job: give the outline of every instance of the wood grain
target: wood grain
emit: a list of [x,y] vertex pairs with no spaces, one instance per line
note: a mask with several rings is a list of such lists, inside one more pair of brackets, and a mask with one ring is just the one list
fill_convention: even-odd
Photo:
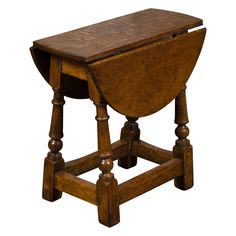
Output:
[[109,116],[107,112],[107,105],[102,98],[99,92],[96,88],[92,82],[91,86],[93,87],[89,91],[92,96],[91,97],[96,107],[96,116],[95,118],[97,122],[98,152],[98,157],[99,161],[98,168],[102,171],[96,183],[97,202],[98,212],[98,218],[100,223],[106,225],[104,226],[110,227],[120,222],[119,204],[118,183],[111,171],[113,167],[113,153],[110,139],[110,135],[108,122]]
[[162,164],[166,162],[171,160],[173,157],[173,152],[166,150],[162,149],[147,143],[141,140],[137,141],[136,140],[133,144],[133,148],[132,151],[133,155],[135,155],[147,160],[158,164]]
[[175,123],[177,124],[177,128],[175,129],[175,133],[178,138],[175,145],[173,149],[173,154],[174,158],[177,158],[183,161],[183,168],[184,172],[183,175],[179,176],[180,177],[175,178],[175,186],[180,189],[182,190],[186,190],[192,187],[194,183],[193,170],[193,153],[192,146],[187,138],[189,134],[189,129],[187,126],[188,121],[189,123],[187,108],[186,94],[185,89],[186,91],[186,86],[184,86],[175,100]]
[[[98,167],[99,162],[98,153],[99,152],[95,152],[93,153],[79,158],[65,163],[65,171],[72,174],[77,176],[81,174],[85,173]],[[123,157],[126,156],[127,150],[126,145],[127,147],[127,144],[125,140],[121,140],[111,144],[111,146],[113,153],[113,160],[115,160]]]
[[61,58],[57,56],[52,55],[51,57],[50,70],[49,84],[50,84],[52,88],[57,89],[61,88]]
[[[188,34],[184,34],[174,38],[160,42],[158,41],[136,49],[99,61],[90,64],[93,80],[107,103],[121,114],[132,117],[141,117],[149,115],[160,110],[176,97],[189,78],[194,68],[201,50],[205,36],[206,30],[202,29]],[[123,89],[117,89],[118,87]]]
[[[54,90],[53,108],[50,131],[49,151],[44,163],[43,198],[50,201],[54,201],[60,198],[62,191],[91,203],[97,205],[99,222],[110,227],[120,222],[119,206],[124,203],[173,179],[177,188],[185,190],[193,186],[193,169],[192,146],[187,138],[189,131],[187,126],[188,120],[185,89],[185,85],[193,70],[201,50],[207,29],[202,29],[191,32],[187,31],[201,25],[203,20],[190,16],[174,12],[152,9],[148,9],[121,17],[43,39],[35,41],[30,49],[35,64],[45,79]],[[75,98],[90,98],[96,107],[96,115],[98,135],[98,151],[81,158],[64,163],[61,152],[63,132],[63,112],[64,96]],[[175,98],[175,122],[177,126],[175,133],[178,138],[172,152],[159,148],[140,140],[140,132],[137,122],[138,118],[155,113],[171,102]],[[119,185],[112,171],[114,160],[118,159],[119,166],[126,168],[134,167],[137,162],[137,156],[160,165],[133,178]],[[108,122],[107,104],[120,113],[126,115],[127,121],[122,129],[120,140],[111,145]],[[98,167],[101,171],[96,185],[77,176]]]
[[166,38],[173,34],[202,25],[202,20],[188,15],[167,11],[155,9],[149,9],[134,13],[121,17],[99,23],[61,34],[35,41],[33,45],[38,48],[51,53],[57,55],[81,61],[88,62],[94,61],[112,55],[122,52],[135,47],[139,46],[164,38]]
[[63,171],[60,171],[55,174],[54,180],[54,184],[55,188],[63,192],[65,192],[69,194],[74,196],[91,203],[97,205],[96,198],[96,188],[95,184],[70,174]]
[[124,126],[121,131],[121,140],[125,140],[127,143],[127,147],[126,156],[118,160],[118,164],[119,166],[124,168],[127,169],[134,167],[137,163],[137,156],[132,154],[133,145],[134,141],[139,140],[140,136],[140,129],[138,128],[138,124],[136,121],[139,119],[137,118],[126,117],[128,121],[126,121]]
[[88,77],[90,77],[90,74],[84,65],[78,62],[72,60],[64,59],[62,61],[62,73],[78,78],[82,80],[88,81]]
[[[60,151],[62,148],[63,144],[61,140],[63,136],[63,114],[64,96],[61,94],[59,89],[54,89],[53,106],[51,121],[50,130],[49,135],[50,139],[48,143],[48,146],[50,150],[47,155],[44,161],[43,187],[42,195],[44,199],[50,201],[54,201],[58,199],[62,196],[62,192],[54,188],[54,174],[58,171],[64,169],[64,160]],[[56,83],[57,84],[58,79],[54,75],[58,75],[57,70],[50,70],[57,73],[51,75]],[[55,65],[57,64],[52,64]]]
[[146,172],[131,179],[119,185],[119,186],[120,205],[132,199],[165,183],[182,174],[183,173],[182,162],[182,161],[177,159],[173,159],[173,160],[167,162]]
[[[76,79],[78,78],[71,75],[62,73],[61,72],[60,79],[61,77],[60,86],[63,90],[63,94],[68,97],[80,99],[88,98],[89,97],[88,92],[88,85],[87,81],[79,79]],[[31,47],[30,50],[32,57],[37,68],[43,77],[46,81],[46,82],[50,84],[49,80],[50,74],[51,54],[45,51],[39,49],[35,47]]]

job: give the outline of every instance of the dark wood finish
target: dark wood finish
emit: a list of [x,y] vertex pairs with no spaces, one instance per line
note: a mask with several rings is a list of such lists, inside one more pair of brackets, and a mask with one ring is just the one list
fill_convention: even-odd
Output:
[[82,80],[88,81],[88,77],[90,77],[90,75],[88,71],[84,65],[78,62],[72,60],[64,59],[62,61],[62,73],[78,78]]
[[133,144],[132,153],[133,155],[138,156],[149,161],[151,161],[158,164],[162,164],[166,162],[171,160],[173,157],[173,153],[170,151],[162,149],[147,143],[141,140],[137,141],[136,140]]
[[[82,99],[87,98],[89,97],[88,92],[88,85],[87,81],[81,79],[77,79],[74,75],[61,73],[61,81],[60,85],[63,90],[63,94],[68,97]],[[49,82],[50,67],[51,61],[51,56],[50,54],[35,47],[31,47],[30,50],[32,57],[37,68],[48,84]]]
[[110,227],[116,224],[120,221],[119,208],[119,204],[118,185],[117,181],[114,177],[113,173],[110,172],[113,167],[113,162],[112,157],[113,155],[111,147],[109,134],[108,121],[109,117],[106,110],[106,104],[101,101],[95,101],[97,112],[96,121],[97,119],[98,139],[98,155],[100,162],[98,166],[102,173],[99,177],[96,185],[97,187],[97,192],[98,214],[100,223]]
[[61,88],[61,58],[53,55],[52,54],[51,59],[50,67],[49,84],[53,87],[51,88],[57,89]]
[[65,192],[76,197],[91,203],[97,205],[96,194],[96,185],[90,182],[75,176],[71,174],[64,171],[60,171],[55,174],[54,181],[54,187],[63,192]]
[[91,98],[93,101],[96,108],[97,131],[98,137],[98,154],[99,162],[98,166],[102,173],[99,176],[99,178],[96,184],[97,201],[98,209],[98,217],[100,223],[110,227],[120,222],[119,203],[118,184],[116,179],[111,171],[113,167],[113,154],[111,146],[108,122],[109,117],[107,113],[106,104],[102,99],[99,92],[94,85],[92,81],[89,82],[90,88],[89,92]]
[[138,123],[136,122],[138,119],[139,118],[135,118],[127,117],[127,121],[121,131],[121,140],[126,140],[127,144],[127,153],[125,157],[119,159],[118,161],[118,165],[123,168],[128,169],[135,166],[137,163],[137,156],[133,155],[132,154],[133,142],[140,139],[140,130],[138,127]]
[[124,203],[132,199],[165,183],[182,174],[183,172],[182,164],[181,160],[173,159],[140,175],[137,176],[119,185],[120,204]]
[[51,83],[58,89],[54,89],[53,108],[51,121],[51,125],[49,135],[50,139],[48,144],[50,151],[45,159],[44,164],[43,188],[43,198],[49,201],[54,201],[60,198],[63,193],[54,188],[54,176],[55,172],[64,168],[64,160],[60,151],[63,145],[61,139],[63,136],[63,113],[64,97],[59,88],[60,82],[60,74],[57,69],[58,67],[58,61],[60,61],[53,57],[52,58],[50,76],[50,81],[54,81]]
[[174,12],[152,9],[148,9],[143,11],[138,12],[114,19],[75,30],[36,41],[34,43],[35,47],[53,54],[69,58],[85,62],[89,62],[104,58],[127,50],[142,45],[165,38],[169,37],[169,35],[174,34],[202,25],[202,20],[191,16]]
[[52,56],[51,59],[50,79],[50,83],[54,88],[54,97],[52,101],[53,106],[51,122],[49,137],[51,138],[49,141],[48,146],[50,150],[47,155],[44,162],[43,188],[43,192],[42,194],[44,199],[50,201],[54,201],[60,198],[63,193],[54,188],[54,175],[58,170],[62,170],[64,167],[64,160],[60,151],[62,148],[63,144],[61,140],[63,136],[63,106],[65,102],[64,97],[60,89],[60,58]]
[[112,175],[109,179],[109,180],[104,178],[104,176],[100,175],[96,185],[97,187],[97,194],[98,214],[99,222],[104,225],[110,227],[111,227],[115,225],[120,222],[119,203],[118,185],[117,181],[112,174]]
[[192,147],[189,140],[188,141],[187,137],[189,134],[189,130],[187,126],[185,125],[189,122],[188,117],[187,111],[186,96],[186,92],[185,94],[186,85],[181,91],[179,95],[176,97],[175,102],[175,123],[178,125],[175,131],[176,135],[178,138],[175,145],[173,149],[173,153],[174,157],[183,160],[183,168],[184,172],[183,175],[175,179],[175,186],[180,189],[182,190],[186,190],[192,187],[193,185],[193,162]]
[[[99,163],[98,152],[94,152],[94,153],[88,155],[84,157],[81,157],[79,158],[65,163],[65,171],[72,174],[76,176],[80,175],[96,168],[97,168]],[[113,150],[113,155],[112,157],[113,161],[126,156],[127,152],[127,143],[125,140],[121,140],[111,144],[112,152]]]
[[[205,34],[205,28],[197,31],[186,34],[180,35],[162,42],[158,41],[130,51],[95,62],[90,64],[93,79],[107,103],[120,113],[132,117],[140,117],[152,114],[165,106],[176,97],[181,89],[188,79],[196,63],[202,47]],[[117,89],[118,84],[122,89]]]
[[[53,201],[61,197],[62,191],[97,205],[99,221],[106,226],[111,227],[120,221],[119,205],[136,197],[164,183],[173,179],[176,187],[185,190],[193,186],[193,170],[192,147],[187,137],[189,133],[186,100],[185,85],[196,63],[201,50],[206,32],[206,28],[190,32],[188,30],[202,24],[202,20],[194,17],[178,13],[153,9],[148,9],[136,13],[72,31],[36,41],[31,49],[32,56],[38,69],[54,91],[53,108],[50,132],[49,151],[44,163],[43,198]],[[96,114],[98,137],[98,151],[81,158],[64,163],[61,152],[63,132],[63,112],[64,96],[76,98],[90,98],[96,107]],[[172,151],[167,151],[144,142],[140,138],[140,131],[136,121],[140,117],[152,114],[158,111],[168,104],[168,103],[175,98],[175,122],[177,126],[175,132],[178,138]],[[137,156],[160,165],[119,185],[112,172],[113,161],[118,159],[118,165],[124,168],[131,168],[137,164]],[[109,105],[122,114],[126,116],[128,120],[122,129],[120,140],[111,145],[108,122],[107,105]],[[98,167],[102,171],[95,185],[77,176]]]

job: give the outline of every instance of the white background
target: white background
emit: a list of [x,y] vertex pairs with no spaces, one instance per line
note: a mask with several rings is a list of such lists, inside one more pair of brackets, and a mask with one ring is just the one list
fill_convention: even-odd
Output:
[[[74,1],[70,0],[58,1],[9,0],[0,2],[0,105],[1,110],[0,125],[0,235],[36,235],[129,235],[158,235],[175,236],[224,235],[235,235],[236,190],[236,178],[235,133],[236,129],[235,118],[235,97],[236,38],[235,27],[236,18],[234,1],[177,0],[107,1],[103,0],[95,1]],[[34,40],[151,7],[176,11],[192,15],[204,19],[204,24],[208,30],[203,50],[193,73],[188,83],[188,97],[190,138],[194,148],[195,187],[185,192],[175,188],[172,181],[121,206],[121,223],[109,229],[98,223],[96,207],[66,194],[58,201],[51,203],[41,199],[41,189],[43,160],[46,155],[51,108],[52,91],[42,78],[33,63],[29,50]],[[96,136],[95,109],[90,101],[66,99],[65,112],[64,148],[63,154],[66,161],[96,150]],[[142,131],[141,139],[170,150],[174,144],[174,108],[172,103],[155,115],[140,119],[139,123]],[[109,109],[112,142],[117,140],[125,118]],[[132,175],[139,173],[153,166],[141,161],[135,169],[125,171],[119,168],[114,169],[117,178],[120,182]],[[86,177],[95,182],[99,171]]]

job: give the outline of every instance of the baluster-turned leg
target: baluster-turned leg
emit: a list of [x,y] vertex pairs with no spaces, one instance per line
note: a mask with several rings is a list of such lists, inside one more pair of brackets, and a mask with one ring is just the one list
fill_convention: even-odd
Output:
[[52,101],[53,107],[52,113],[51,124],[49,135],[51,139],[49,141],[48,145],[50,150],[48,153],[44,163],[43,189],[43,198],[49,201],[54,201],[60,198],[62,194],[62,192],[54,188],[54,174],[55,172],[64,168],[64,161],[60,152],[59,152],[62,148],[63,143],[62,143],[61,139],[63,136],[63,112],[64,98],[60,91],[55,89],[54,92],[54,97]]
[[139,118],[126,117],[128,121],[126,121],[124,126],[121,131],[121,139],[125,139],[127,142],[127,156],[118,160],[118,165],[126,169],[133,167],[137,164],[137,156],[133,156],[132,153],[132,149],[133,141],[139,140],[140,136],[140,130],[138,127],[138,123],[136,122],[138,119]]
[[113,155],[111,147],[109,131],[108,122],[109,117],[106,108],[106,104],[102,102],[97,103],[95,102],[96,107],[97,111],[97,117],[96,115],[98,134],[98,155],[100,159],[99,168],[102,171],[96,184],[97,191],[97,195],[98,213],[100,223],[110,227],[120,222],[119,211],[119,204],[118,185],[117,181],[114,177],[114,175],[111,171],[113,167],[113,163],[112,156]]
[[176,158],[183,160],[183,169],[184,173],[182,176],[175,178],[175,186],[178,188],[182,190],[186,190],[192,187],[193,185],[193,164],[192,147],[189,140],[188,141],[187,137],[189,134],[189,130],[187,126],[185,125],[189,122],[188,118],[187,109],[186,98],[186,94],[185,92],[186,88],[185,86],[177,97],[176,96],[175,103],[175,123],[178,125],[175,131],[175,133],[178,138],[175,145],[173,149],[173,154],[175,159]]

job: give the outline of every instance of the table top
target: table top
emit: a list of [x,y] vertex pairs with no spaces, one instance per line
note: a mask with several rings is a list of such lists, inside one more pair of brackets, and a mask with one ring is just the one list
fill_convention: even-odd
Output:
[[127,15],[71,31],[46,38],[34,41],[33,46],[47,52],[57,55],[83,62],[89,63],[113,55],[118,54],[124,51],[134,48],[168,37],[173,34],[202,25],[202,20],[191,16],[179,13],[155,9],[148,9]]

